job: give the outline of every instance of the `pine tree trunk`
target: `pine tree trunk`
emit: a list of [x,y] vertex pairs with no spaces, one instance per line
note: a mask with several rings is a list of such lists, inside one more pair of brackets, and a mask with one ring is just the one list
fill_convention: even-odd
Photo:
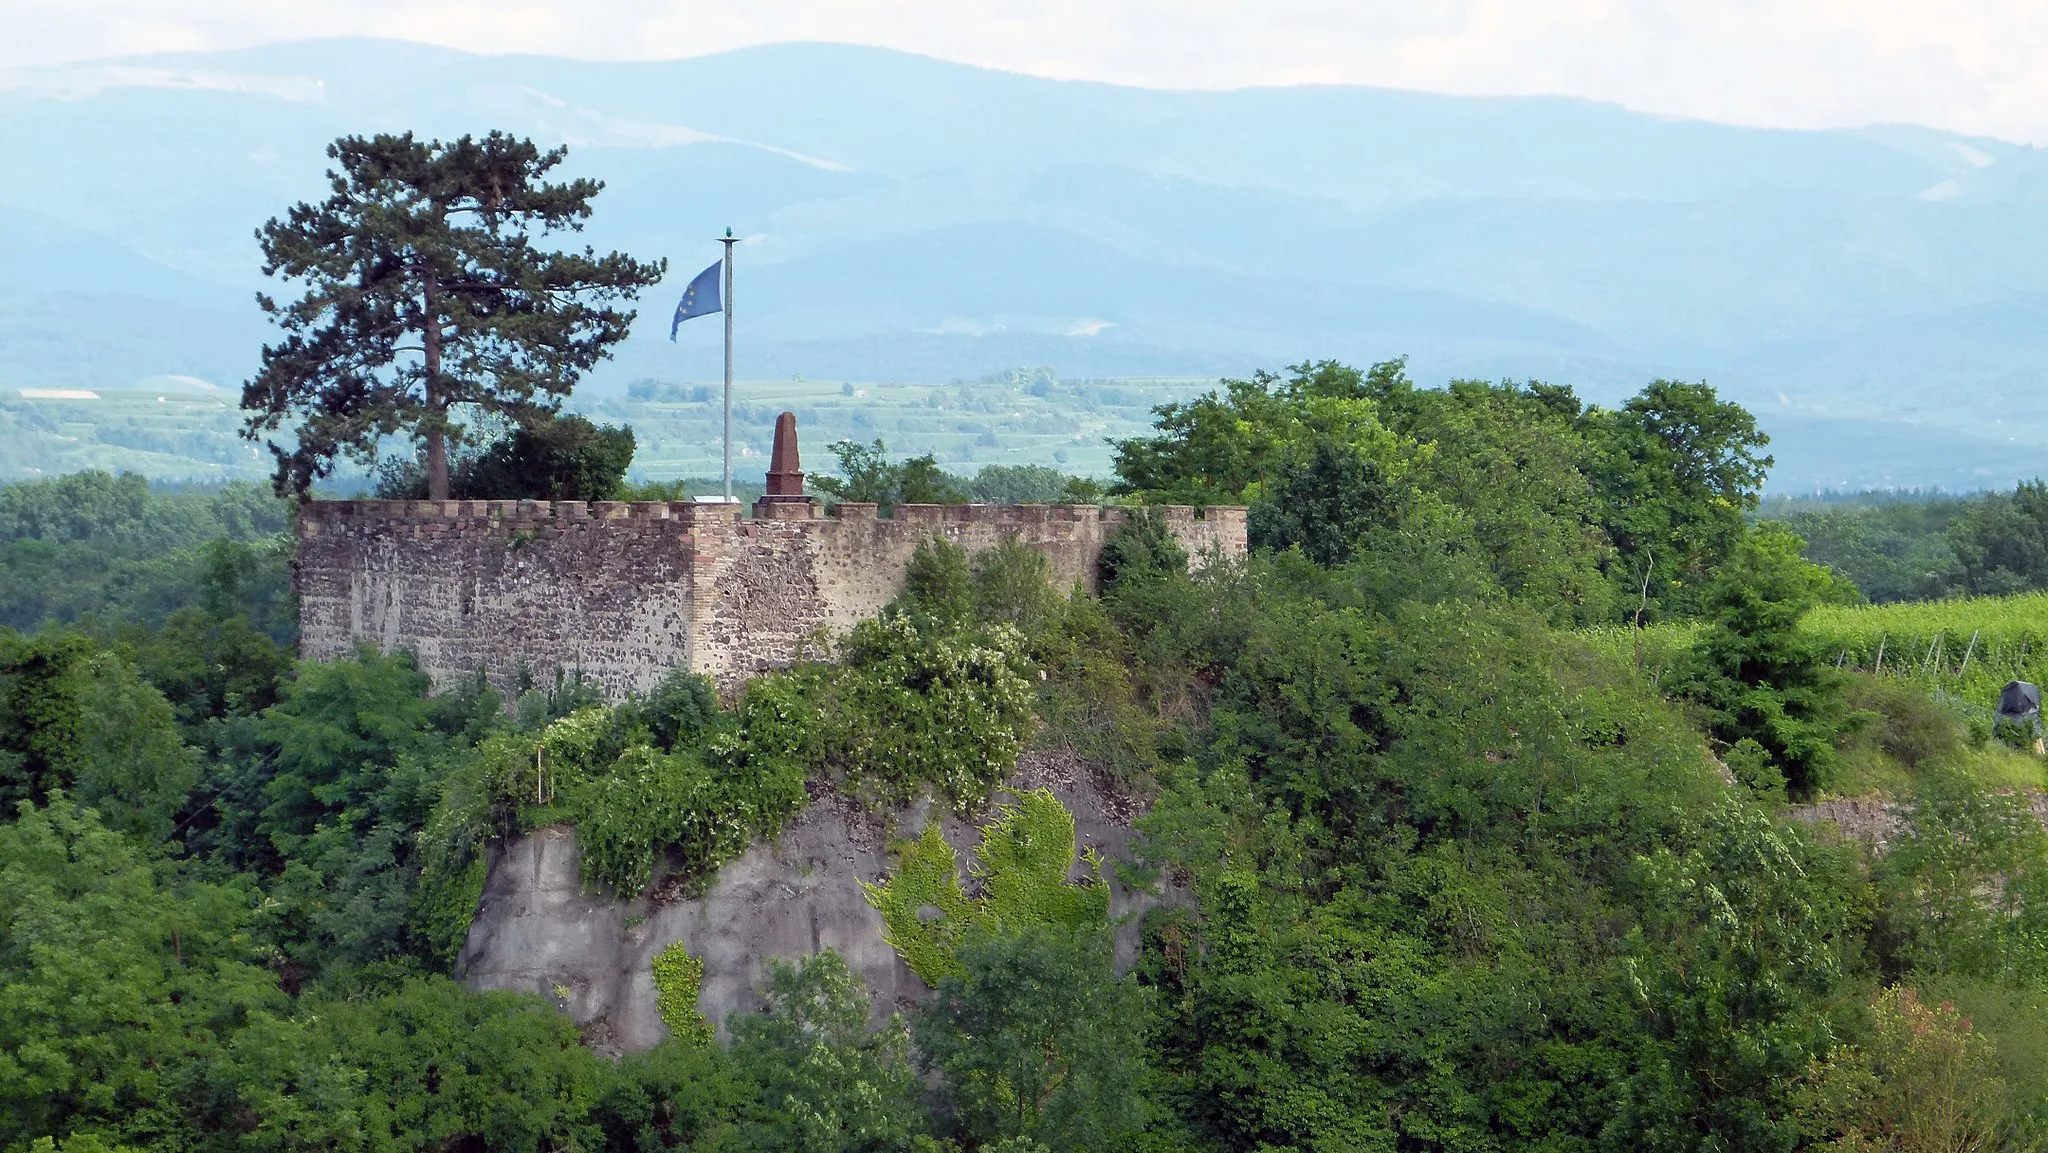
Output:
[[425,379],[424,390],[428,416],[426,434],[427,468],[427,499],[435,501],[449,500],[449,482],[446,439],[441,423],[445,410],[439,386],[441,353],[440,334],[433,279],[430,273],[425,284],[424,298],[426,319],[423,342]]
[[427,431],[427,473],[428,499],[438,501],[448,500],[450,487],[446,455],[445,435],[438,427]]

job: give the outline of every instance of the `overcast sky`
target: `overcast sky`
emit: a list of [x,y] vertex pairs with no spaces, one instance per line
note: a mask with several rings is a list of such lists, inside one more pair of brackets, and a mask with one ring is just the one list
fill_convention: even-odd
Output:
[[2048,0],[978,0],[0,0],[0,67],[335,35],[372,35],[420,40],[478,51],[555,53],[596,59],[675,58],[783,39],[869,43],[1039,75],[1172,87],[1345,82],[1462,93],[1560,93],[1614,101],[1642,110],[1756,125],[1818,127],[1904,121],[2048,145]]

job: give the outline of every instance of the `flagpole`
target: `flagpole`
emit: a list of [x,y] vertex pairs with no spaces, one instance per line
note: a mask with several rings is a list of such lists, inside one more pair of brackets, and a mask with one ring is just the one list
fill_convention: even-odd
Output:
[[724,245],[723,306],[725,333],[724,362],[724,413],[723,472],[725,501],[730,503],[734,500],[732,478],[732,391],[733,369],[732,347],[733,333],[733,246],[739,239],[732,236],[732,230],[727,227],[724,237],[719,238]]

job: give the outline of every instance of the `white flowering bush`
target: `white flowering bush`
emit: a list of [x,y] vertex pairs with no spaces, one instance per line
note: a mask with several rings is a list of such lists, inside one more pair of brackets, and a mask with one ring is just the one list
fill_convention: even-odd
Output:
[[930,783],[956,799],[981,798],[1011,769],[1030,727],[1034,699],[1020,633],[1001,624],[983,634],[949,629],[921,630],[903,616],[892,615],[856,626],[845,643],[846,663],[837,684],[839,731],[834,756],[855,794],[874,800],[904,800]]

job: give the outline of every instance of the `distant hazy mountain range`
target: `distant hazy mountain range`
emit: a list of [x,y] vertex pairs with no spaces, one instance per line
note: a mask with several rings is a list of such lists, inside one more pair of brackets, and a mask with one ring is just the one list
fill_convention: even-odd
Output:
[[571,145],[572,168],[607,181],[588,240],[671,261],[670,283],[644,305],[637,334],[589,384],[600,397],[635,380],[708,381],[719,373],[718,323],[698,320],[675,346],[664,339],[674,294],[718,252],[712,237],[729,225],[744,236],[737,296],[742,377],[935,382],[1042,364],[1066,377],[1225,374],[1323,356],[1364,362],[1405,354],[1423,384],[1458,376],[1549,378],[1610,404],[1657,376],[1708,380],[1757,410],[1778,441],[1777,489],[1849,484],[1984,486],[2048,470],[2048,152],[1908,126],[1827,132],[1768,131],[1671,120],[1578,100],[1449,97],[1344,86],[1179,93],[1035,79],[875,49],[797,43],[649,65],[481,56],[403,43],[338,40],[0,72],[0,389],[119,389],[153,377],[192,377],[233,390],[251,370],[267,330],[249,298],[261,281],[252,230],[296,200],[321,195],[325,142],[342,133],[408,129],[441,136],[499,128]]

